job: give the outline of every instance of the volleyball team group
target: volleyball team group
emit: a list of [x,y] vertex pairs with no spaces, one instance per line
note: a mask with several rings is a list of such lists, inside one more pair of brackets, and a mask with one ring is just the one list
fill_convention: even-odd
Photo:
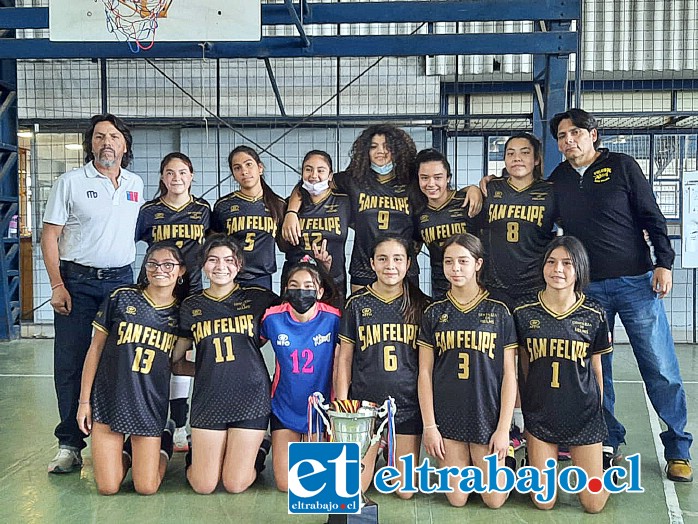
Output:
[[[212,208],[189,191],[196,172],[187,155],[171,152],[161,161],[159,193],[140,208],[134,239],[149,244],[136,285],[119,287],[105,299],[94,321],[94,334],[84,362],[77,415],[80,431],[91,435],[94,475],[100,494],[117,493],[130,467],[136,492],[150,494],[158,490],[173,450],[173,435],[187,424],[189,377],[193,377],[186,476],[194,492],[211,494],[221,482],[227,492],[238,493],[250,488],[264,467],[270,440],[274,479],[279,490],[288,490],[288,443],[319,438],[322,423],[308,415],[308,397],[318,390],[328,399],[358,399],[382,404],[389,396],[395,399],[395,456],[419,455],[422,447],[442,467],[480,466],[487,483],[486,456],[495,453],[502,467],[509,447],[513,419],[526,438],[529,465],[541,469],[563,451],[592,478],[604,475],[603,445],[608,436],[603,407],[602,356],[613,351],[604,307],[584,294],[590,279],[590,263],[584,243],[567,233],[553,182],[544,180],[540,140],[529,133],[516,133],[505,142],[503,177],[487,177],[481,186],[454,190],[448,159],[434,148],[417,152],[411,136],[393,125],[372,125],[352,145],[350,164],[344,172],[334,173],[332,160],[325,151],[308,151],[301,165],[301,180],[286,200],[276,195],[264,180],[264,165],[255,149],[239,145],[229,155],[228,164],[239,189],[219,199]],[[576,113],[567,112],[550,122],[560,147],[590,131],[578,125]],[[419,289],[417,255],[426,246],[431,262],[431,297]],[[601,512],[610,493],[585,491],[578,494],[585,511]],[[361,489],[369,489],[380,450],[375,444],[365,458]],[[272,290],[277,248],[285,254],[279,296]],[[452,476],[449,504],[462,507],[469,499]],[[271,380],[260,349],[268,342],[276,357],[275,371]],[[487,507],[500,508],[509,494],[492,492],[480,495]],[[345,248],[349,228],[355,231],[347,282]],[[552,509],[556,500],[544,504],[532,499],[542,509]],[[413,494],[397,490],[397,496],[407,500]]]

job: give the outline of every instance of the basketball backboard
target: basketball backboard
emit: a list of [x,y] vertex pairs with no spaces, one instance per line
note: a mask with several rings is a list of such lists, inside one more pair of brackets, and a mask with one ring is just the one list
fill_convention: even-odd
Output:
[[102,41],[192,41],[196,42],[219,41],[259,41],[261,37],[261,0],[49,0],[49,28],[51,41],[89,42]]

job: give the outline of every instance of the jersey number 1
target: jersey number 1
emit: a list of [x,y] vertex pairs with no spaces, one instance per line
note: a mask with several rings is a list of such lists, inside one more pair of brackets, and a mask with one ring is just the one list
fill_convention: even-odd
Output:
[[552,376],[551,385],[550,383],[551,388],[558,388],[560,387],[559,378],[559,362],[552,362]]

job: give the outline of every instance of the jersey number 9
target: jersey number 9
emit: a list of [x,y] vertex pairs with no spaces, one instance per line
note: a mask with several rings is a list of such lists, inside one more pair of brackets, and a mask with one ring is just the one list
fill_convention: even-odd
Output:
[[388,230],[389,226],[389,222],[390,216],[388,211],[379,211],[377,216],[378,228],[380,230]]

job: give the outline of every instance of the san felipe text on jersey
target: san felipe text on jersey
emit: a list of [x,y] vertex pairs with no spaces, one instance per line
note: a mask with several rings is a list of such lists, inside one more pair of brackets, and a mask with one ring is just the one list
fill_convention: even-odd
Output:
[[194,323],[191,329],[194,339],[197,343],[206,337],[222,333],[227,334],[242,334],[250,337],[254,337],[254,315],[250,314],[245,314],[232,317],[218,318],[214,320],[204,320]]
[[484,353],[491,359],[495,358],[494,353],[496,346],[497,333],[485,331],[465,330],[449,330],[447,331],[438,331],[434,334],[436,346],[441,354],[448,350],[457,349],[465,349],[472,350]]
[[300,228],[303,230],[332,232],[338,235],[341,235],[340,217],[327,217],[325,218],[300,218],[299,221]]
[[361,193],[359,195],[359,207],[358,211],[362,212],[368,209],[395,210],[403,212],[409,215],[410,213],[409,205],[407,197],[379,196]]
[[463,223],[453,223],[447,224],[438,225],[426,228],[421,233],[423,241],[428,244],[430,244],[437,240],[441,241],[449,238],[457,234],[463,234],[467,232],[466,225]]
[[488,217],[488,222],[491,223],[498,220],[513,219],[518,219],[533,223],[542,228],[545,210],[545,206],[539,205],[524,205],[502,204],[493,204],[489,206]]
[[117,330],[118,337],[116,345],[131,344],[141,344],[150,348],[158,349],[170,353],[174,346],[178,336],[171,333],[167,333],[151,327],[125,321],[121,321],[118,325]]
[[241,216],[231,217],[226,220],[227,235],[233,234],[239,231],[245,231],[250,230],[263,231],[275,235],[276,233],[277,225],[271,216],[266,216],[250,215],[248,216]]
[[152,232],[153,242],[158,242],[172,238],[183,239],[188,239],[199,240],[203,239],[205,232],[204,224],[162,224],[152,226]]
[[526,338],[526,346],[531,363],[539,358],[560,358],[573,361],[578,361],[584,368],[586,365],[585,359],[587,356],[590,343],[582,341],[574,340],[551,338]]
[[385,342],[399,342],[404,343],[416,348],[416,341],[418,333],[418,326],[411,324],[403,324],[389,323],[387,324],[364,325],[358,327],[358,337],[361,344],[360,349],[362,352],[371,346]]

